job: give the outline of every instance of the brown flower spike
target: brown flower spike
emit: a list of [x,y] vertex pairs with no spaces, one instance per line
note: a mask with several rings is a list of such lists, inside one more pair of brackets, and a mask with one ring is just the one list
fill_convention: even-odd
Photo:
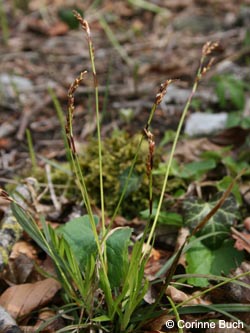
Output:
[[72,122],[73,119],[75,106],[74,105],[74,94],[76,90],[79,86],[83,79],[83,76],[88,72],[86,71],[82,72],[80,74],[74,81],[70,86],[69,90],[68,91],[68,111],[67,122],[65,128],[66,133],[68,141],[69,146],[74,154],[76,152],[73,135]]

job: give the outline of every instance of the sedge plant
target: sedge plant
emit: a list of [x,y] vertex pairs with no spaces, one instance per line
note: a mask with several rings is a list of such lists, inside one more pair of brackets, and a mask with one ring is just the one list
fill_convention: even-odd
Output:
[[[4,192],[5,197],[11,201],[13,213],[23,228],[52,259],[55,265],[57,275],[55,278],[59,280],[62,286],[62,296],[65,304],[71,305],[72,311],[71,315],[72,321],[67,327],[57,332],[110,332],[115,333],[122,332],[127,333],[141,331],[144,322],[155,317],[162,312],[160,305],[164,291],[170,282],[185,244],[181,248],[169,264],[169,273],[161,292],[153,305],[148,305],[145,312],[144,296],[149,289],[149,284],[144,274],[154,239],[155,232],[167,184],[170,168],[183,123],[193,96],[201,79],[212,64],[212,59],[205,67],[204,62],[218,44],[209,42],[203,47],[201,61],[191,94],[184,109],[175,137],[164,179],[161,194],[154,219],[149,216],[147,225],[142,237],[134,243],[130,256],[128,251],[132,229],[128,227],[113,228],[114,220],[125,197],[126,192],[143,140],[147,137],[149,148],[147,166],[147,171],[149,179],[149,211],[152,212],[153,192],[153,180],[152,175],[154,152],[154,138],[150,128],[156,108],[161,102],[172,80],[167,80],[161,86],[157,94],[135,154],[115,210],[108,225],[106,225],[103,184],[102,165],[102,144],[100,124],[99,97],[97,75],[95,67],[94,52],[88,22],[81,17],[79,13],[73,12],[86,34],[88,45],[94,84],[95,106],[97,127],[101,213],[100,222],[98,217],[94,215],[90,199],[75,144],[73,131],[74,103],[75,92],[88,73],[84,70],[74,81],[71,85],[68,92],[68,112],[65,129],[65,134],[67,141],[68,152],[77,185],[81,193],[84,204],[87,211],[87,215],[72,220],[56,230],[47,225],[41,216],[42,230],[40,230],[32,217]],[[170,302],[176,316],[178,307]],[[200,225],[202,227],[206,221],[202,221]]]

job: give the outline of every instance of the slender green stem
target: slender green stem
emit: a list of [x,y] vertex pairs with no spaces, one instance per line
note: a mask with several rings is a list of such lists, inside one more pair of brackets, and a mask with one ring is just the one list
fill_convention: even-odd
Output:
[[[170,297],[167,297],[169,302],[170,302],[170,304],[173,310],[174,314],[176,318],[176,322],[179,322],[180,321],[180,317],[176,307],[174,303]],[[182,328],[178,326],[178,333],[183,333],[183,329]]]
[[102,157],[102,148],[101,129],[100,122],[99,101],[99,93],[98,86],[97,77],[94,58],[94,50],[92,42],[90,35],[89,29],[90,28],[86,29],[88,41],[89,51],[93,76],[94,81],[95,97],[96,120],[97,126],[98,148],[99,172],[100,189],[101,211],[101,215],[102,227],[103,235],[105,232],[105,210],[104,199],[103,178]]
[[[185,118],[193,97],[197,89],[199,81],[200,80],[202,67],[205,58],[204,55],[201,59],[200,65],[197,74],[192,90],[184,109],[180,120],[178,126],[172,147],[168,163],[162,188],[161,194],[156,213],[149,236],[147,242],[146,248],[148,248],[149,247],[153,237],[159,216],[165,193],[166,188],[171,167],[174,155],[181,131]],[[141,257],[144,258],[145,254]]]
[[153,202],[153,181],[152,170],[150,171],[149,180],[149,210],[150,218],[152,214]]

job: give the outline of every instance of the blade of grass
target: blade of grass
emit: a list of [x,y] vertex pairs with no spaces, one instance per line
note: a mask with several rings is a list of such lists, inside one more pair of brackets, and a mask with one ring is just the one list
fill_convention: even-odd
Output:
[[36,171],[38,166],[37,164],[36,155],[35,157],[35,152],[32,139],[31,134],[29,129],[26,129],[26,136],[28,145],[29,153],[31,161],[32,167],[33,172],[35,172],[35,169]]
[[193,300],[197,298],[201,297],[210,292],[226,284],[234,281],[238,279],[240,279],[249,275],[250,277],[250,273],[249,271],[237,275],[233,277],[228,278],[223,281],[200,292],[198,292],[194,295],[187,299],[177,305],[176,304],[176,308],[180,308],[189,303]]
[[[230,304],[213,304],[214,311],[216,311],[220,312],[220,310],[230,312],[236,312],[234,313],[241,312],[250,312],[250,305],[246,304],[232,303]],[[186,314],[203,313],[207,313],[208,311],[208,309],[206,308],[210,307],[210,305],[200,304],[202,305],[197,305],[187,306],[183,307],[178,310],[180,314]]]
[[[198,274],[184,273],[186,274],[182,274],[174,275],[173,278],[174,280],[179,279],[185,279],[195,277],[196,279],[196,277],[200,278],[204,278],[208,279],[212,281],[224,281],[228,278],[226,277],[209,274]],[[242,287],[250,289],[250,285],[241,281],[236,280],[231,283],[233,283],[237,285],[242,286]],[[175,284],[174,281],[173,284]]]
[[103,16],[99,16],[99,22],[106,34],[111,43],[114,48],[129,67],[134,67],[135,63],[128,55],[125,49],[121,46],[113,32],[109,26],[107,22]]
[[157,14],[160,14],[166,16],[170,16],[170,11],[163,7],[161,7],[155,4],[145,0],[128,0],[128,3],[134,6],[138,6],[139,7]]

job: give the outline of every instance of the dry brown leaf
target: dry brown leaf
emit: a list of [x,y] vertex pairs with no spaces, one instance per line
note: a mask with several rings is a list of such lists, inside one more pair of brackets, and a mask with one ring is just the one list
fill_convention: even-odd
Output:
[[58,22],[56,23],[52,26],[49,28],[48,33],[51,37],[55,36],[59,36],[64,35],[69,31],[69,28],[67,24],[63,22]]
[[162,250],[158,250],[150,247],[147,248],[145,244],[144,243],[143,250],[144,252],[148,252],[151,248],[150,256],[145,268],[145,276],[146,276],[148,280],[152,280],[155,278],[155,274],[159,271],[165,261],[170,257],[170,253]]
[[56,293],[61,287],[60,283],[54,279],[50,278],[37,282],[33,284],[23,284],[14,286],[9,288],[1,295],[0,300],[0,305],[4,307],[10,314],[15,319],[21,316],[27,315],[32,311],[40,307],[45,305],[53,298]]
[[145,330],[146,328],[146,332],[151,333],[161,332],[161,329],[166,326],[165,325],[167,320],[173,320],[174,318],[174,316],[164,314],[159,316],[158,317],[153,319],[147,323],[144,327]]
[[204,301],[204,300],[197,296],[197,298],[193,299],[192,298],[189,302],[188,300],[194,295],[191,295],[187,294],[180,290],[172,286],[168,286],[166,290],[166,295],[170,297],[176,303],[180,303],[186,301],[187,301],[186,305],[191,305],[204,304],[208,304],[208,302]]
[[[172,286],[168,286],[166,291],[166,295],[170,297],[175,303],[180,303],[189,299],[190,297],[190,296],[180,290]],[[197,304],[197,302],[196,300],[193,300],[188,304],[191,305]]]
[[197,139],[181,141],[178,144],[176,149],[175,156],[179,159],[184,162],[192,162],[198,160],[201,154],[202,153],[206,151],[217,151],[221,149],[219,146],[211,142],[206,138],[200,138],[202,139]]
[[11,140],[7,138],[0,138],[0,148],[2,149],[6,149],[10,148],[11,144]]
[[249,135],[249,129],[244,129],[239,126],[234,126],[236,127],[229,128],[222,131],[210,137],[209,140],[210,141],[215,144],[220,146],[224,146],[233,145],[235,148],[240,146],[244,144],[248,135]]
[[36,260],[37,258],[37,251],[34,246],[29,243],[26,241],[17,241],[19,242],[15,243],[12,249],[12,251],[9,258],[12,259],[16,259],[20,254],[24,254],[31,259]]

